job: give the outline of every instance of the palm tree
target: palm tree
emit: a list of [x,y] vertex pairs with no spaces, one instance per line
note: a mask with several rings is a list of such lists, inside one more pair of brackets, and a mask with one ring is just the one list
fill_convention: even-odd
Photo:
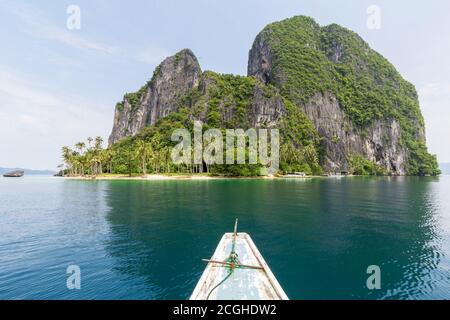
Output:
[[92,137],[88,137],[87,139],[88,143],[88,147],[90,148],[93,141],[93,138]]
[[127,164],[128,173],[130,177],[132,176],[133,164],[136,154],[134,149],[135,149],[134,143],[127,145],[122,151],[125,156],[125,157]]
[[141,162],[141,166],[143,175],[147,175],[147,159],[152,157],[154,153],[153,149],[151,144],[146,142],[143,140],[139,140],[137,141],[136,152],[136,158],[140,158]]
[[171,153],[171,148],[167,146],[163,148],[164,160],[166,167],[166,173],[170,173],[171,171],[171,160],[172,162]]
[[162,149],[161,141],[161,137],[159,133],[157,133],[152,137],[151,142],[153,150],[154,168],[156,173],[158,173],[160,168],[161,156],[161,147]]
[[98,149],[102,149],[103,139],[102,137],[98,136],[96,137],[95,138],[95,148]]
[[85,149],[86,145],[84,142],[77,142],[79,143],[75,144],[76,150],[77,148],[80,153],[81,154],[82,154],[84,149]]
[[307,145],[309,146],[305,146],[303,150],[304,152],[304,157],[305,157],[307,162],[312,166],[317,167],[319,162],[319,161],[315,147],[312,145]]
[[94,165],[94,174],[102,174],[103,172],[102,166],[103,158],[103,150],[102,146],[103,142],[103,138],[99,136],[97,136],[96,138],[95,136],[94,153],[93,157]]
[[60,164],[57,166],[58,170],[58,174],[61,174],[64,178],[65,174],[64,169],[64,164]]
[[77,175],[83,175],[82,170],[83,166],[83,162],[82,157],[78,152],[74,151],[73,151],[71,156],[73,160],[75,170],[74,174]]
[[[73,152],[69,147],[65,146],[63,147],[62,148],[62,156],[63,160],[66,165],[68,169],[70,174],[73,174],[73,164],[74,166],[72,154]],[[64,169],[63,171],[63,176],[64,174]]]
[[117,154],[117,152],[111,148],[109,149],[104,150],[103,154],[103,158],[104,160],[107,164],[107,172],[111,174],[112,172],[113,163],[114,159]]
[[78,161],[81,167],[81,175],[84,175],[84,162],[82,158],[83,158],[84,154],[84,149],[86,148],[86,144],[83,142],[78,142],[75,146],[79,153],[78,154]]
[[100,153],[96,153],[95,155],[94,153],[90,159],[91,166],[91,170],[92,174],[96,176],[97,175],[102,173]]

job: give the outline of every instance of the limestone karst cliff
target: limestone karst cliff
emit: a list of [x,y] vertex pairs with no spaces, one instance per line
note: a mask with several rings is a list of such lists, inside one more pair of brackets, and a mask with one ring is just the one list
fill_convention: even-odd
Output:
[[[436,158],[427,152],[424,124],[414,86],[405,80],[386,59],[369,47],[356,33],[335,24],[323,27],[310,18],[299,16],[270,24],[258,34],[249,53],[248,76],[223,75],[208,71],[203,72],[194,54],[186,49],[165,60],[157,67],[151,80],[137,92],[125,95],[124,100],[116,105],[113,129],[109,140],[110,146],[127,137],[144,136],[167,128],[197,119],[204,121],[209,127],[228,128],[243,128],[256,127],[279,128],[282,137],[281,162],[283,171],[303,170],[313,172],[365,171],[365,167],[375,168],[374,172],[398,175],[418,175],[439,173]],[[154,129],[145,131],[149,126]]]
[[185,49],[175,55],[164,60],[155,71],[152,79],[143,87],[138,92],[125,95],[124,100],[117,104],[115,112],[113,129],[109,139],[110,146],[124,137],[136,135],[142,128],[148,125],[153,125],[161,118],[175,110],[178,99],[187,93],[198,85],[201,74],[201,69],[196,57],[190,50]]

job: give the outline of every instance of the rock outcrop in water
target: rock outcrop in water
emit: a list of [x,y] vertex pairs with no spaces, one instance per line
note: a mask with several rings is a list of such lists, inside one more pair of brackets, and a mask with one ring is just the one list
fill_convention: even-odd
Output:
[[8,172],[4,174],[3,173],[3,177],[9,177],[7,178],[15,177],[13,178],[22,177],[24,175],[24,171],[16,170],[17,171]]
[[116,106],[113,129],[109,140],[110,146],[126,137],[133,137],[149,126],[153,127],[152,134],[162,126],[166,131],[171,122],[184,123],[188,120],[201,119],[211,127],[226,128],[241,128],[258,127],[279,128],[282,136],[281,163],[285,171],[296,170],[318,172],[324,171],[329,172],[348,171],[357,172],[373,171],[397,175],[438,174],[437,159],[428,153],[426,146],[424,123],[419,106],[417,93],[413,85],[404,80],[387,60],[373,50],[355,33],[337,25],[321,27],[313,19],[301,16],[268,25],[256,38],[249,53],[248,76],[221,75],[210,71],[202,72],[196,57],[190,50],[186,49],[167,59],[155,70],[152,80],[137,92],[125,95],[124,100]]

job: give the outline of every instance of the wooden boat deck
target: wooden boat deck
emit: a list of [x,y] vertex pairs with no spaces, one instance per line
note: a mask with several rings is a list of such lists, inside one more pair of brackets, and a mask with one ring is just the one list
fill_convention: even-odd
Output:
[[[206,300],[210,293],[209,300],[288,300],[287,296],[281,287],[249,235],[246,233],[236,233],[235,251],[241,264],[251,266],[259,267],[262,269],[240,268],[236,268],[229,278],[225,282],[215,289],[211,291],[222,280],[229,274],[229,269],[218,263],[210,262],[203,273],[190,299],[193,300]],[[233,237],[234,233],[226,233],[222,238],[211,260],[216,261],[225,261],[229,256],[232,249]]]

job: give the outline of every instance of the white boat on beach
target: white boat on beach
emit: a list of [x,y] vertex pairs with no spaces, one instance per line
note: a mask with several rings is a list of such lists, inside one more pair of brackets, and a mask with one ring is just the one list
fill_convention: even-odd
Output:
[[288,298],[257,248],[251,238],[247,233],[237,233],[237,219],[234,233],[228,233],[224,234],[212,258],[208,260],[203,260],[208,264],[192,294],[189,300],[288,300]]
[[296,178],[311,179],[312,177],[307,176],[306,173],[300,172],[296,172],[294,173],[283,175],[284,178]]

